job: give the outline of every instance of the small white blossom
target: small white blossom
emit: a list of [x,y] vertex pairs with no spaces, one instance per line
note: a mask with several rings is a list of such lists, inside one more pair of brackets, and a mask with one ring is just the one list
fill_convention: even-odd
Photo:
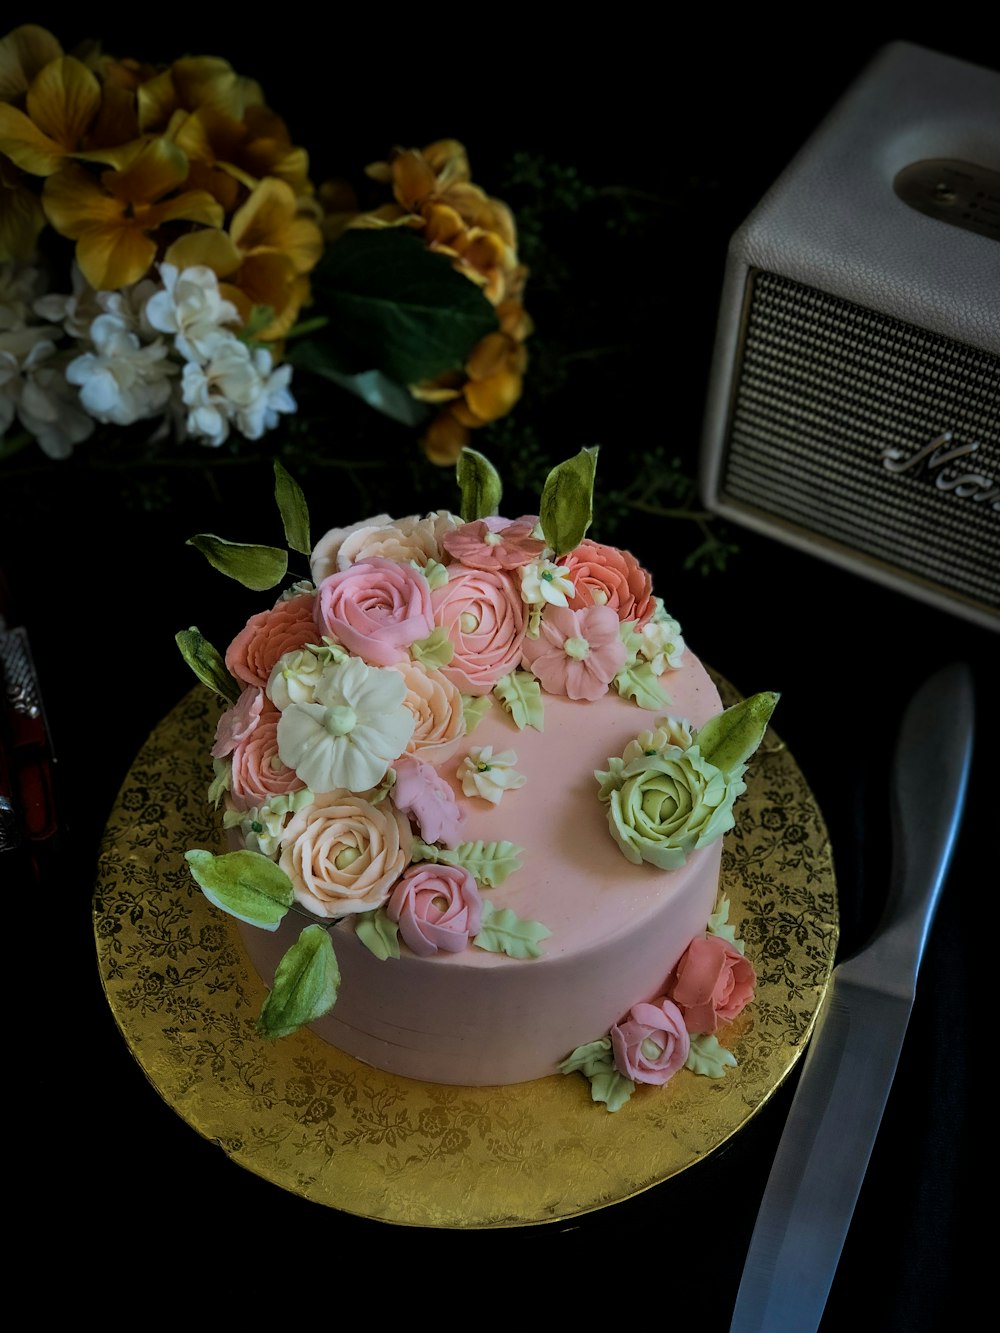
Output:
[[682,664],[685,645],[681,632],[680,624],[667,614],[661,619],[655,619],[647,623],[640,632],[642,641],[638,648],[642,657],[651,663],[653,672],[658,676],[668,669],[678,669]]
[[135,333],[129,331],[123,319],[116,315],[104,314],[93,320],[89,334],[96,350],[77,357],[67,366],[66,379],[80,388],[80,400],[88,412],[100,422],[122,425],[155,416],[163,410],[169,400],[171,388],[170,378],[177,370],[167,359],[169,349],[160,340],[144,347]]
[[265,349],[252,350],[230,333],[204,367],[190,361],[184,368],[182,386],[184,402],[189,408],[187,427],[191,434],[216,448],[225,441],[233,424],[247,439],[257,439],[268,429],[277,424],[279,412],[295,411],[295,403],[287,389],[292,367],[284,366],[273,372],[271,354]]
[[0,332],[0,439],[5,435],[16,415],[22,425],[37,441],[45,453],[54,458],[67,458],[75,445],[88,437],[94,429],[93,422],[81,408],[76,393],[66,381],[54,341],[60,331],[45,324]]
[[173,336],[176,349],[185,360],[203,365],[212,359],[219,347],[231,337],[230,331],[221,326],[241,323],[236,306],[220,295],[216,273],[206,266],[193,266],[180,271],[173,265],[161,264],[160,274],[164,287],[149,298],[144,311],[145,319],[153,329]]
[[307,649],[301,649],[284,654],[276,663],[271,672],[266,688],[266,695],[279,710],[283,710],[291,703],[315,703],[315,694],[327,665],[317,654]]
[[684,718],[676,718],[667,716],[657,719],[656,730],[640,732],[625,748],[622,757],[623,763],[628,764],[637,759],[663,753],[669,748],[676,747],[682,750],[689,749],[693,743],[693,733],[690,721]]
[[37,269],[32,265],[16,261],[6,261],[0,264],[0,332],[22,329],[29,323],[32,310],[32,303],[41,285],[41,278]]
[[492,746],[473,747],[457,769],[457,775],[461,782],[465,796],[480,796],[495,805],[499,803],[505,791],[517,789],[525,785],[527,778],[513,768],[518,758],[513,750],[506,750],[494,755]]
[[232,808],[225,810],[223,817],[223,828],[241,827],[245,848],[275,859],[286,826],[291,816],[312,803],[314,795],[306,789],[287,794],[271,795],[260,807],[252,807],[245,811]]
[[568,606],[567,598],[574,594],[575,588],[572,578],[567,570],[549,560],[541,560],[520,567],[521,589],[521,599],[530,606],[537,606],[548,604],[564,608]]

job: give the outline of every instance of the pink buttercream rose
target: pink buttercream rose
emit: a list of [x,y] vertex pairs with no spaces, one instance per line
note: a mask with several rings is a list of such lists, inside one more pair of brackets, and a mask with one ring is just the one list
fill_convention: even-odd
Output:
[[236,807],[243,810],[260,805],[272,795],[283,794],[304,789],[305,784],[292,769],[282,763],[278,755],[277,728],[281,713],[270,701],[265,700],[257,724],[235,747],[232,753],[231,800]]
[[440,670],[425,667],[420,663],[407,658],[392,665],[403,675],[407,691],[403,703],[414,715],[414,729],[406,751],[426,762],[436,764],[443,762],[455,754],[465,734],[465,723],[461,692]]
[[448,558],[442,545],[443,536],[461,525],[461,519],[442,509],[422,517],[414,515],[395,520],[384,514],[358,522],[346,528],[330,530],[316,545],[311,556],[312,578],[317,585],[332,573],[345,570],[354,564],[376,557],[402,562],[415,561],[423,567],[431,559],[445,564]]
[[468,568],[484,569],[513,569],[537,560],[545,548],[545,542],[532,536],[537,520],[531,517],[512,521],[498,516],[469,522],[444,536],[443,545],[450,555]]
[[481,927],[481,898],[474,878],[463,867],[433,864],[419,864],[410,867],[396,886],[386,908],[388,916],[399,925],[404,942],[417,956],[429,956],[439,951],[457,952],[465,948]]
[[422,840],[429,843],[440,843],[448,848],[459,842],[459,829],[464,819],[453,790],[432,765],[404,756],[395,762],[396,781],[391,792],[391,798],[396,808],[416,820]]
[[410,644],[428,636],[434,628],[434,616],[429,585],[424,577],[409,565],[374,557],[326,578],[319,587],[316,600],[316,622],[321,634],[330,635],[352,653],[377,666],[390,666],[404,658]]
[[651,577],[630,552],[585,539],[579,546],[559,559],[557,563],[565,567],[573,579],[575,591],[568,604],[572,610],[594,605],[603,605],[612,608],[621,621],[635,620],[639,629],[649,620],[655,609]]
[[709,936],[693,940],[677,965],[668,993],[683,1012],[686,1027],[689,1033],[715,1033],[720,1025],[734,1019],[753,998],[756,977],[753,965],[729,942],[717,936]]
[[235,705],[222,714],[217,724],[214,744],[210,754],[215,758],[223,758],[231,753],[241,741],[245,740],[257,726],[265,699],[264,692],[258,687],[248,687],[241,694]]
[[291,878],[296,899],[315,915],[332,918],[372,910],[384,904],[409,860],[413,840],[407,820],[386,801],[374,806],[357,795],[341,790],[318,795],[312,804],[295,814],[286,828],[281,843],[280,866]]
[[610,1033],[615,1065],[619,1072],[635,1082],[661,1085],[684,1065],[691,1047],[682,1012],[667,996],[663,995],[651,1001],[634,1005],[625,1019],[612,1027]]
[[278,602],[272,609],[253,615],[230,645],[225,657],[227,669],[244,684],[266,687],[274,664],[286,653],[300,649],[317,638],[314,614],[314,594],[309,593]]
[[497,680],[513,671],[520,663],[526,626],[526,612],[517,583],[504,571],[468,569],[461,565],[451,565],[448,583],[432,592],[432,601],[436,624],[445,628],[454,649],[453,659],[440,670],[462,693],[480,696],[490,692]]
[[547,693],[591,701],[601,698],[607,691],[610,683],[625,664],[627,653],[619,632],[619,619],[610,607],[592,606],[577,610],[548,606],[542,615],[537,639],[525,638],[522,658]]

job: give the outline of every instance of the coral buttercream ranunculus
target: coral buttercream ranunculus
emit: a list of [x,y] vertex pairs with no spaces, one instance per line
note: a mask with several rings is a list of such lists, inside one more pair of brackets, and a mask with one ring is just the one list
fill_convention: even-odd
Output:
[[417,956],[430,956],[440,951],[457,952],[465,948],[481,927],[481,900],[475,880],[464,867],[433,864],[418,864],[410,867],[395,887],[386,909],[390,918],[398,923],[404,942]]
[[389,667],[404,658],[411,644],[430,635],[435,625],[429,585],[423,575],[409,565],[382,558],[372,558],[324,579],[317,592],[316,617],[320,632],[334,638],[350,652],[377,666]]
[[523,651],[525,663],[548,693],[591,701],[601,698],[616,675],[625,665],[627,653],[619,632],[619,620],[611,607],[589,606],[576,610],[548,605],[540,622],[538,638],[525,638]]
[[611,606],[620,621],[635,620],[637,628],[641,628],[653,614],[656,608],[651,577],[630,552],[586,539],[557,562],[570,572],[576,590],[568,603],[573,610],[593,605]]
[[720,1025],[734,1019],[753,998],[756,977],[754,967],[732,944],[718,936],[709,936],[693,940],[677,965],[669,993],[683,1013],[685,1024],[689,1033],[715,1033]]
[[395,883],[409,862],[413,838],[407,820],[386,801],[374,806],[361,797],[341,790],[319,795],[311,805],[298,812],[286,828],[281,844],[280,866],[291,878],[296,899],[314,915],[330,918],[373,910],[386,902]]
[[256,725],[232,750],[232,770],[230,794],[234,805],[242,811],[261,804],[270,796],[302,790],[306,785],[293,770],[282,762],[278,754],[277,726],[281,714],[269,701],[265,702]]
[[405,659],[392,667],[403,676],[406,687],[405,705],[414,715],[414,729],[406,750],[426,763],[439,764],[452,757],[456,752],[465,734],[465,725],[462,696],[459,690],[440,670],[428,668],[413,660]]
[[690,1041],[683,1014],[674,1002],[664,995],[647,1002],[634,1005],[625,1019],[611,1028],[610,1034],[615,1065],[619,1072],[635,1082],[662,1085],[686,1062],[690,1047]]
[[358,522],[345,528],[330,530],[316,545],[310,558],[313,580],[318,584],[331,574],[348,569],[353,565],[375,557],[404,562],[414,561],[422,567],[430,560],[444,563],[448,558],[442,543],[444,536],[460,525],[462,520],[442,509],[422,518],[414,515],[395,520],[384,514]]
[[503,571],[469,569],[461,565],[451,565],[448,571],[448,583],[434,591],[432,598],[435,622],[446,630],[454,650],[451,661],[440,670],[462,693],[480,696],[490,692],[497,680],[513,671],[520,664],[526,628],[526,612],[516,580]]
[[284,654],[300,649],[317,638],[314,610],[314,594],[308,593],[276,603],[273,608],[252,616],[227,649],[225,666],[243,684],[266,687],[273,667]]

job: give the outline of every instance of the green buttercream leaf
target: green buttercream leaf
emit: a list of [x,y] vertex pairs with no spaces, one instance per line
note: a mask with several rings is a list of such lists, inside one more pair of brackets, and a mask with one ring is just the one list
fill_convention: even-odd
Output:
[[227,759],[223,760],[213,757],[213,769],[215,776],[208,790],[207,799],[217,811],[226,792],[231,791],[231,779],[232,771],[231,762]]
[[615,1112],[627,1102],[635,1090],[635,1084],[615,1069],[594,1075],[591,1079],[591,1093],[593,1101],[605,1103],[609,1112]]
[[244,850],[218,855],[198,848],[185,853],[192,875],[210,902],[215,906],[244,922],[271,931],[275,930],[294,901],[294,893],[289,876],[267,857],[257,852]]
[[597,1041],[578,1047],[559,1067],[564,1074],[580,1071],[590,1080],[592,1101],[605,1103],[609,1112],[616,1111],[627,1102],[635,1089],[635,1084],[617,1071],[614,1065],[610,1038],[603,1038]]
[[450,639],[446,628],[438,627],[425,639],[411,643],[409,649],[411,657],[429,669],[436,669],[446,665],[451,661],[454,653],[454,646]]
[[259,1031],[266,1037],[274,1039],[286,1036],[328,1013],[335,1004],[341,976],[328,930],[318,925],[309,925],[302,931],[297,942],[287,951],[277,966],[273,987],[263,1005],[257,1025]]
[[288,557],[286,551],[273,547],[229,542],[212,534],[198,534],[186,542],[200,551],[214,568],[255,591],[264,591],[276,586],[287,573]]
[[460,515],[467,523],[497,514],[502,494],[502,486],[499,475],[494,467],[485,456],[466,446],[459,455],[456,466],[456,475],[461,494]]
[[639,658],[643,639],[641,635],[634,630],[635,620],[628,621],[621,622],[619,629],[619,634],[628,654],[625,665],[625,669],[634,666]]
[[736,938],[736,927],[729,923],[729,917],[730,899],[724,894],[720,894],[716,910],[709,918],[706,929],[708,934],[722,938],[732,944],[741,954],[745,954],[745,942]]
[[479,696],[462,695],[462,700],[466,734],[471,734],[482,720],[492,705],[492,698],[490,694]]
[[275,496],[283,524],[286,540],[291,549],[307,555],[311,553],[310,528],[308,507],[303,490],[276,458],[274,462]]
[[447,567],[433,559],[429,559],[423,567],[415,560],[409,562],[418,572],[422,573],[433,591],[447,584],[448,580]]
[[736,1067],[738,1062],[732,1052],[721,1046],[714,1034],[693,1034],[690,1038],[690,1048],[685,1067],[698,1074],[717,1079],[724,1077],[727,1068]]
[[639,707],[648,710],[658,710],[670,705],[671,698],[662,688],[650,662],[642,662],[622,669],[614,678],[616,687],[621,696],[634,698]]
[[608,761],[609,767],[608,771],[595,770],[595,777],[600,784],[599,799],[603,802],[609,802],[612,792],[619,790],[623,786],[625,779],[623,775],[624,763],[622,757],[611,757]]
[[395,785],[397,778],[396,770],[390,767],[380,783],[374,788],[365,794],[365,800],[372,805],[380,805]]
[[704,724],[697,733],[696,740],[704,757],[727,776],[742,767],[757,749],[765,733],[768,723],[780,696],[772,691],[756,694],[737,703]]
[[179,631],[175,636],[175,640],[185,661],[200,681],[229,702],[237,702],[241,692],[241,687],[225,666],[224,660],[217,650],[200,632],[197,627]]
[[514,958],[523,959],[543,956],[540,942],[551,934],[550,930],[541,923],[522,919],[510,908],[498,909],[488,900],[484,900],[482,906],[481,928],[473,942],[478,947],[493,952],[499,952]]
[[380,907],[372,912],[361,914],[355,918],[355,932],[359,940],[379,959],[383,961],[401,957],[398,942],[398,924],[387,915],[384,908]]
[[566,1074],[580,1072],[589,1077],[596,1073],[606,1071],[612,1061],[612,1044],[609,1036],[579,1046],[559,1066],[561,1073]]
[[428,861],[462,867],[468,871],[482,888],[492,888],[501,885],[509,876],[522,868],[520,857],[524,849],[508,840],[463,842],[451,849],[438,847],[414,838],[410,857],[414,861]]
[[540,732],[544,731],[544,706],[539,682],[531,672],[516,670],[496,682],[492,691],[511,715],[519,730],[529,725]]
[[559,464],[550,471],[543,489],[540,506],[540,520],[545,540],[557,555],[566,554],[580,544],[589,528],[593,514],[593,490],[598,450],[597,446],[582,449],[578,455]]

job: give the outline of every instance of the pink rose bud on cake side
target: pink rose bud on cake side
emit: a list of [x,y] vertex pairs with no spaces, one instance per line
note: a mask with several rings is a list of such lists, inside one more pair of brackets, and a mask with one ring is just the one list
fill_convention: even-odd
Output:
[[753,998],[756,976],[752,964],[732,945],[717,935],[692,941],[677,965],[673,982],[669,989],[672,998],[683,1012],[688,1033],[715,1033],[720,1025],[735,1018]]
[[390,918],[398,923],[405,943],[418,956],[429,956],[439,951],[458,952],[467,946],[470,938],[479,932],[481,924],[481,900],[476,882],[467,870],[459,866],[420,864],[409,868],[393,891],[386,909]]
[[610,1033],[615,1065],[619,1072],[635,1082],[662,1085],[685,1064],[690,1048],[690,1042],[683,1015],[675,1004],[664,995],[649,1002],[634,1005],[625,1019],[612,1027]]

